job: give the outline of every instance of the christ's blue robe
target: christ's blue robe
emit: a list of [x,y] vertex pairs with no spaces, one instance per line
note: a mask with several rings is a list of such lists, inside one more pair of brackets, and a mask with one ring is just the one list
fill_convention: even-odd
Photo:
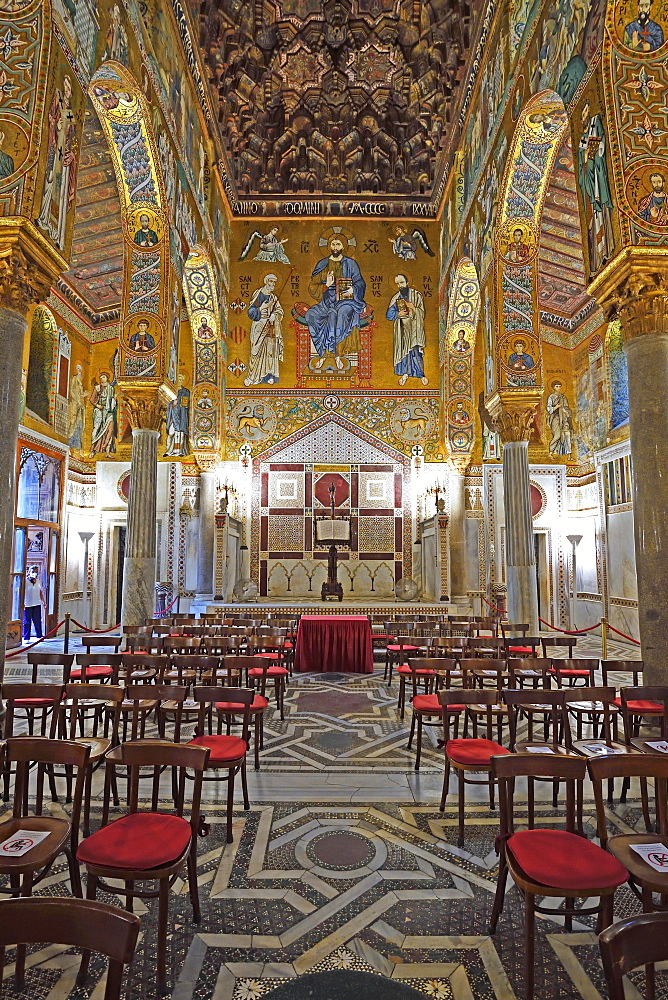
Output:
[[352,280],[353,298],[336,301],[335,283],[329,287],[325,284],[326,275],[331,266],[329,256],[317,262],[312,274],[312,280],[322,273],[322,294],[320,302],[308,309],[305,317],[314,347],[319,357],[323,357],[327,351],[334,353],[337,346],[349,336],[354,328],[359,328],[361,315],[367,306],[364,300],[366,285],[356,261],[344,255],[341,260],[342,278]]

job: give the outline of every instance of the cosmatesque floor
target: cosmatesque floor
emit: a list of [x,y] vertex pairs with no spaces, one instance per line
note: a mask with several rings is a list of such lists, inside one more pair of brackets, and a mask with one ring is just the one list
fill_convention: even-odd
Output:
[[[260,772],[249,771],[251,810],[235,809],[233,845],[224,843],[224,806],[210,785],[206,788],[204,809],[212,832],[199,842],[199,880],[203,922],[193,925],[186,884],[178,880],[171,892],[169,946],[170,988],[173,1000],[255,1000],[298,975],[326,968],[358,969],[402,980],[429,997],[445,1000],[521,1000],[523,994],[523,906],[516,889],[510,887],[496,936],[487,934],[496,878],[498,813],[490,810],[486,798],[467,789],[466,850],[456,848],[456,800],[451,792],[444,815],[438,809],[442,775],[441,754],[427,735],[420,774],[413,772],[413,752],[406,749],[409,717],[401,724],[396,708],[397,680],[389,693],[378,664],[374,675],[303,675],[290,681],[284,721],[268,711]],[[567,931],[559,919],[537,919],[536,998],[606,998],[592,918],[582,917]],[[79,957],[73,950],[51,945],[30,952],[25,990],[9,994],[18,1000],[103,1000],[104,961],[95,957],[86,989],[75,985]],[[135,1000],[154,997],[155,922],[152,908],[138,905],[143,930],[125,994]],[[612,807],[609,819],[614,830],[641,829],[639,802],[632,792],[626,804]],[[40,886],[40,895],[68,895],[69,885],[65,865],[58,865]],[[616,895],[616,917],[639,911],[635,898],[625,887]],[[547,797],[538,804],[544,825],[559,824],[558,812]],[[585,798],[586,832],[594,834],[593,803]],[[627,995],[635,1000],[642,996],[643,977],[638,976]],[[668,997],[668,977],[659,973],[657,997]],[[581,642],[582,654],[596,654],[595,640]],[[613,647],[608,655],[629,658],[628,646]],[[100,799],[95,799],[94,822],[99,821]],[[13,952],[7,952],[7,973],[12,970]],[[63,805],[54,802],[52,812],[62,815]],[[119,897],[108,896],[107,901],[123,905]]]

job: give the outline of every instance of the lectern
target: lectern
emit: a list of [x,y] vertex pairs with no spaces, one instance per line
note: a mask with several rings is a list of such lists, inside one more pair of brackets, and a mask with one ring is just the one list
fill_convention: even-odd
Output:
[[337,546],[345,546],[350,544],[351,530],[350,519],[343,515],[335,516],[335,485],[331,482],[329,489],[331,509],[329,517],[323,517],[315,519],[315,539],[317,544],[329,547],[328,556],[328,580],[322,584],[321,598],[324,602],[328,597],[335,597],[341,602],[343,598],[343,588],[338,579],[338,570],[337,565],[338,555]]

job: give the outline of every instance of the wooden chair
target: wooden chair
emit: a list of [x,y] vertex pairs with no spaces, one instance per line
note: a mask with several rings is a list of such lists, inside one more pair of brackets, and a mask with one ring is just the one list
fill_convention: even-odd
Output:
[[[217,673],[222,681],[219,701],[214,704],[219,719],[218,732],[221,733],[221,724],[225,720],[227,735],[230,735],[231,725],[236,716],[244,716],[247,707],[242,703],[234,702],[229,699],[226,689],[239,683],[239,679],[251,670],[257,670],[258,660],[251,656],[238,656],[236,657],[225,657],[222,662],[223,668]],[[266,696],[267,666],[260,678],[254,678],[257,685],[249,710],[249,718],[253,724],[254,769],[260,770],[259,752],[263,749],[264,714],[268,706],[268,700]]]
[[537,649],[541,642],[540,636],[523,636],[519,638],[506,636],[504,639],[504,648],[506,657],[521,658],[527,658],[531,657],[535,658],[538,656]]
[[[664,752],[651,745],[655,742],[668,743],[668,686],[642,686],[630,688],[622,688],[620,694],[620,703],[626,743],[645,753]],[[656,737],[648,739],[639,737],[640,723],[644,719],[651,719],[660,730]]]
[[[9,891],[12,895],[30,896],[34,885],[42,880],[59,854],[65,853],[68,862],[73,895],[82,897],[79,870],[75,862],[79,831],[79,824],[86,767],[88,763],[90,748],[79,743],[42,737],[23,736],[9,739],[5,745],[5,753],[8,763],[16,767],[12,818],[0,824],[0,843],[20,830],[46,831],[50,834],[23,856],[0,858],[0,874],[10,877],[12,887]],[[76,777],[69,820],[43,815],[45,773],[57,765],[76,769]],[[34,792],[34,812],[29,812],[29,799]],[[35,777],[31,781],[31,770]]]
[[[573,916],[598,914],[599,931],[612,922],[614,892],[628,878],[628,872],[615,857],[575,832],[581,825],[581,818],[576,816],[576,783],[584,780],[587,762],[581,757],[527,753],[491,757],[491,774],[499,782],[500,828],[500,859],[497,887],[490,925],[490,934],[495,933],[504,902],[508,872],[524,897],[525,923],[525,1000],[534,1000],[535,913],[565,917],[566,931],[571,929]],[[513,800],[517,779],[521,777],[566,782],[566,830],[533,828],[515,832],[514,825]],[[536,904],[536,896],[560,900],[558,909]],[[597,898],[599,903],[576,908],[575,900]]]
[[[597,832],[602,846],[627,869],[629,886],[641,903],[645,913],[661,909],[665,914],[668,895],[668,872],[657,872],[633,849],[633,845],[663,843],[668,854],[668,821],[667,814],[668,776],[668,757],[655,754],[634,754],[599,757],[588,761],[588,766],[593,785],[597,819]],[[644,834],[638,833],[620,834],[609,837],[601,783],[620,777],[629,780],[636,777],[645,783],[652,778],[655,784],[656,820],[657,830]],[[647,999],[653,1000],[655,990],[653,966],[648,963],[646,970]],[[660,897],[661,903],[655,904],[654,893]]]
[[525,685],[534,689],[541,688],[547,689],[551,687],[554,676],[551,670],[551,660],[546,658],[531,657],[521,658],[509,657],[507,661],[509,676],[509,688],[523,689]]
[[162,655],[155,655],[148,653],[123,653],[122,658],[122,668],[125,675],[126,683],[135,684],[141,683],[148,684],[157,679],[169,666],[169,657]]
[[100,650],[108,647],[110,651],[118,653],[123,642],[123,636],[115,635],[82,635],[80,638],[81,643],[85,648],[88,655],[94,649]]
[[[121,739],[124,743],[128,738],[132,741],[145,738],[145,728],[148,717],[156,711],[159,703],[158,686],[154,685],[139,684],[137,685],[127,685],[123,688],[124,698],[120,705],[122,732]],[[107,711],[116,711],[115,706],[107,708]]]
[[[565,700],[565,693],[561,690],[504,690],[502,694],[503,700],[510,710],[510,750],[515,753],[539,753],[568,754],[570,750]],[[518,736],[519,721],[525,717],[528,723],[528,739],[519,740]],[[543,740],[534,739],[534,726],[538,720],[543,729]]]
[[[90,834],[90,806],[93,773],[99,768],[109,750],[118,744],[120,709],[124,696],[124,689],[119,686],[75,683],[65,686],[65,697],[59,705],[61,735],[68,740],[89,747],[89,756],[85,771],[83,794],[83,821],[82,826],[84,837]],[[67,802],[71,801],[72,774],[69,768],[65,774],[67,781]],[[85,733],[85,723],[89,718],[92,722],[91,733]],[[103,726],[102,734],[97,733],[101,722]]]
[[[599,946],[608,989],[609,1000],[625,1000],[624,976],[634,969],[642,965],[651,966],[656,962],[666,962],[668,958],[668,912],[638,914],[617,922],[605,929],[599,936]],[[648,991],[646,995],[647,1000],[654,1000]]]
[[[201,665],[202,656],[197,652],[188,654],[174,653],[169,657],[169,666],[160,674],[160,682],[165,684],[172,683],[188,686],[194,684],[197,680]],[[218,657],[206,657],[207,665],[210,665],[213,659],[214,669],[217,665]]]
[[594,658],[582,659],[551,659],[551,667],[557,686],[561,687],[565,685],[574,686],[580,681],[587,687],[593,687],[596,683],[595,674],[599,664],[599,660]]
[[171,633],[163,638],[162,651],[164,655],[170,656],[199,654],[201,647],[200,637],[178,636]]
[[125,653],[132,655],[143,653],[151,655],[160,655],[162,652],[163,636],[147,634],[128,635],[125,639]]
[[80,681],[84,683],[96,682],[117,685],[119,680],[119,671],[122,661],[122,654],[116,653],[95,653],[93,654],[77,654],[76,660],[77,666],[70,669],[69,681]]
[[227,771],[227,777],[222,778],[217,774],[204,780],[227,781],[227,806],[226,827],[227,843],[233,843],[232,827],[234,796],[234,781],[237,773],[241,774],[244,809],[248,810],[250,806],[248,795],[246,771],[246,756],[249,744],[249,729],[250,707],[254,699],[253,691],[237,688],[225,688],[225,697],[231,704],[244,706],[241,737],[206,733],[206,725],[211,706],[221,702],[221,687],[217,686],[195,687],[194,698],[200,705],[197,724],[197,735],[186,745],[206,748],[209,752],[206,770]]
[[[642,660],[618,660],[602,659],[600,663],[603,683],[604,687],[613,685],[617,687],[628,686],[639,686],[642,682],[642,677],[644,670],[644,664]],[[607,676],[612,673],[631,674],[631,684],[621,684],[617,679],[611,679]]]
[[[3,726],[3,739],[7,740],[17,735],[16,730],[23,719],[24,710],[27,717],[28,734],[32,736],[34,728],[34,713],[40,711],[40,735],[53,739],[57,736],[58,714],[58,706],[63,696],[64,686],[60,684],[13,684],[2,685],[2,697],[5,702],[5,714]],[[5,756],[2,760],[3,786],[3,801],[8,803],[10,795],[10,780],[12,771],[8,760]],[[52,800],[57,801],[56,789],[52,771],[49,776]],[[17,718],[17,712],[21,713]]]
[[[98,888],[114,893],[118,891],[107,884],[106,879],[123,880],[127,907],[131,911],[133,898],[159,898],[157,938],[157,980],[159,992],[164,990],[166,978],[166,945],[170,888],[186,865],[194,922],[199,924],[200,914],[196,857],[202,777],[209,757],[207,748],[162,741],[125,742],[118,748],[120,763],[130,770],[128,813],[109,824],[110,788],[116,764],[110,762],[106,769],[102,822],[102,826],[81,843],[76,856],[87,870],[87,899],[95,899]],[[157,807],[161,772],[166,766],[175,769],[174,785],[177,792],[173,812],[159,811]],[[140,812],[138,808],[139,779],[141,767],[152,768],[152,812]],[[186,815],[185,790],[187,776],[193,781],[189,815]],[[85,952],[82,961],[82,975],[88,970],[89,952]],[[158,883],[158,890],[140,887],[145,882]]]
[[[413,635],[403,633],[393,635],[394,641],[387,644],[385,648],[386,652],[383,680],[387,680],[389,688],[391,685],[393,667],[407,666],[408,658],[415,655],[419,651],[419,647]],[[402,630],[406,627],[404,623]]]
[[[138,917],[108,904],[79,899],[39,898],[19,898],[0,902],[0,991],[4,967],[5,949],[14,945],[22,946],[40,943],[65,945],[103,953],[109,960],[103,1000],[121,1000],[124,967],[132,961],[139,932],[140,922]],[[17,975],[15,989],[23,990],[24,978]]]
[[480,637],[468,637],[465,649],[465,657],[483,658],[488,657],[496,659],[504,658],[505,648],[503,639],[499,638],[486,636]]
[[[570,717],[574,718],[576,723],[576,732],[572,747],[578,753],[586,757],[592,757],[608,751],[628,752],[628,747],[618,742],[617,722],[620,712],[616,705],[616,689],[610,685],[597,687],[581,687],[564,689],[566,708]],[[592,738],[585,738],[582,731],[585,726],[592,728]]]
[[[407,680],[412,683],[414,690],[418,679],[422,680],[424,687],[425,694],[429,694],[433,686],[435,678],[433,671],[422,662],[425,659],[421,657],[411,657],[405,665],[400,665],[397,669],[397,674],[399,677],[399,690],[397,707],[400,715],[400,719],[403,721],[405,713],[405,706],[406,684]],[[417,694],[416,689],[412,693]]]
[[[280,659],[275,659],[275,652],[254,652],[253,657],[257,663],[247,671],[248,682],[257,685],[264,696],[266,681],[270,679],[274,682],[277,709],[279,710],[281,720],[284,720],[284,706],[285,688],[289,672],[287,668],[281,665]],[[259,640],[262,649],[264,640]],[[254,649],[259,648],[254,645]]]
[[[437,693],[433,689],[437,683],[442,683],[446,689],[451,688],[453,679],[462,677],[456,660],[444,658],[409,658],[409,667],[411,671],[412,695],[411,701],[412,711],[411,725],[407,749],[411,749],[417,724],[415,771],[419,770],[421,758],[423,725],[441,725],[442,709]],[[447,711],[454,716],[454,737],[458,736],[458,719],[465,707],[459,704],[447,706]],[[418,693],[418,681],[427,679],[429,689],[423,694]],[[425,670],[430,672],[425,679]]]
[[[492,739],[492,729],[494,721],[491,709],[498,704],[498,692],[490,690],[465,689],[439,690],[438,697],[441,706],[445,755],[445,764],[442,795],[439,808],[443,813],[449,788],[450,767],[455,768],[458,778],[458,847],[464,847],[465,803],[465,784],[488,784],[489,790],[490,808],[494,808],[494,787],[490,761],[493,755],[507,754],[511,752]],[[448,706],[462,704],[467,710],[470,705],[485,706],[487,738],[451,738],[450,729],[451,713]],[[481,773],[487,776],[483,781],[465,777],[471,773]]]

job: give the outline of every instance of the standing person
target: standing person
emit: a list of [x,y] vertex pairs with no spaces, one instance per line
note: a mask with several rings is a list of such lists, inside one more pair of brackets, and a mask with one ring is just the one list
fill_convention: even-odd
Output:
[[549,446],[549,454],[554,455],[559,455],[563,456],[570,455],[572,450],[571,435],[573,426],[571,409],[566,396],[562,391],[563,385],[558,379],[551,383],[552,391],[547,400],[547,420],[552,436]]
[[190,450],[189,433],[191,391],[184,386],[185,376],[179,372],[177,379],[177,393],[175,399],[168,404],[166,419],[167,439],[164,457],[182,457],[187,456]]
[[39,578],[38,566],[31,566],[28,570],[24,593],[23,632],[23,641],[29,641],[31,637],[31,626],[34,626],[36,637],[42,639],[42,604],[47,604]]
[[118,433],[117,416],[117,403],[114,386],[109,380],[109,373],[100,371],[98,382],[90,395],[90,401],[93,406],[93,422],[90,458],[98,454],[105,454],[106,458],[116,451],[116,438]]
[[419,378],[424,385],[429,384],[424,372],[424,353],[426,342],[424,322],[425,315],[424,298],[418,290],[411,287],[407,276],[399,273],[395,278],[395,284],[398,289],[390,301],[385,317],[394,324],[394,372],[399,378],[399,385],[403,386],[409,377]]
[[279,381],[280,373],[280,364],[283,360],[284,346],[281,323],[284,313],[275,291],[278,278],[275,274],[269,273],[264,276],[262,286],[253,293],[248,309],[248,315],[251,320],[250,343],[250,353],[248,367],[248,374],[244,381],[245,385],[273,384]]

